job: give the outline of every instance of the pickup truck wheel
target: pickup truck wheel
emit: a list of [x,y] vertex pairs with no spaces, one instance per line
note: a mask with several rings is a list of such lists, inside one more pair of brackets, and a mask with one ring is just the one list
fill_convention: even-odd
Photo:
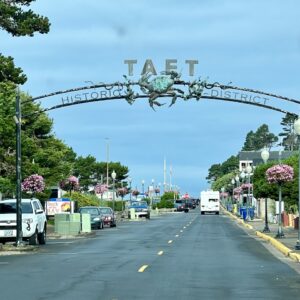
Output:
[[38,241],[40,245],[42,245],[46,244],[46,230],[45,227],[42,233],[38,233]]
[[37,245],[38,243],[38,237],[37,230],[29,239],[29,245]]

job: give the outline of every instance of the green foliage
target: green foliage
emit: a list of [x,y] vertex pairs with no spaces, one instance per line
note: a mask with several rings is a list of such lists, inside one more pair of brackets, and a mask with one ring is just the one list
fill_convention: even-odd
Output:
[[206,179],[215,181],[219,178],[226,174],[235,170],[238,168],[239,162],[238,156],[231,156],[225,161],[221,164],[215,164],[211,166],[209,170],[209,174],[206,178]]
[[[43,34],[49,32],[50,24],[48,18],[39,15],[34,13],[31,9],[24,9],[24,6],[28,6],[35,0],[16,0],[12,1],[4,0],[0,0],[0,29],[4,30],[13,36],[33,36],[36,31]],[[11,82],[17,84],[24,84],[27,79],[21,68],[15,67],[12,57],[5,57],[0,52],[0,82]]]
[[174,208],[174,200],[170,199],[161,199],[161,201],[156,204],[157,208]]
[[223,188],[224,186],[225,190],[230,191],[232,190],[231,181],[236,175],[234,172],[229,172],[231,173],[228,173],[219,178],[215,181],[214,181],[212,185],[212,189],[217,191],[221,191],[222,186]]
[[161,201],[167,200],[171,200],[173,201],[175,199],[179,199],[179,195],[176,193],[172,191],[168,192],[165,192],[161,197]]
[[26,76],[23,72],[21,68],[16,68],[13,59],[11,56],[6,57],[4,56],[0,53],[0,82],[12,82],[16,84],[23,84],[27,81],[27,77]]
[[[67,146],[61,141],[54,137],[52,133],[52,122],[46,114],[41,112],[40,106],[29,101],[30,97],[25,94],[21,94],[21,98],[23,114],[22,123],[22,179],[37,172],[44,177],[47,186],[56,185],[62,179],[70,175],[76,155],[71,148]],[[15,125],[13,117],[15,114],[15,103],[16,93],[14,84],[0,82],[0,182],[5,180],[6,184],[0,189],[8,196],[14,195],[15,185]]]
[[83,194],[78,192],[74,192],[70,195],[64,195],[66,196],[72,200],[77,202],[77,207],[79,208],[85,206],[99,206],[100,203],[98,198],[94,195],[87,194]]
[[271,148],[272,145],[278,141],[278,137],[274,134],[269,132],[269,130],[268,125],[264,124],[258,128],[256,132],[251,131],[247,134],[242,151],[250,151],[259,150],[265,147]]
[[[279,162],[268,162],[270,163],[260,165],[256,167],[253,178],[254,190],[253,188],[254,193],[254,197],[259,198],[271,198],[278,201],[278,186],[275,184],[269,184],[266,179],[265,173],[267,169],[278,163]],[[294,155],[282,161],[282,163],[292,166],[294,169],[294,180],[290,182],[287,182],[282,185],[282,198],[285,202],[288,208],[296,205],[298,201],[298,176],[299,172],[298,163],[298,155]]]
[[294,131],[294,126],[293,128],[294,123],[297,118],[297,116],[288,114],[286,114],[285,118],[284,116],[280,124],[283,126],[283,132],[280,133],[279,136],[283,137],[282,142],[283,145],[285,150],[292,151],[297,150],[298,148],[297,140],[297,136]]

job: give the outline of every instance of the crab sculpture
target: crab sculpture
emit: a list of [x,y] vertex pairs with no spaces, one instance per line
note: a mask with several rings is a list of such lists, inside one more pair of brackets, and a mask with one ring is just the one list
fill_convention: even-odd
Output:
[[159,106],[164,105],[159,102],[155,100],[162,95],[170,96],[172,97],[172,101],[170,105],[171,107],[176,101],[178,96],[177,92],[182,95],[185,93],[181,90],[173,87],[175,82],[180,79],[180,74],[174,71],[169,71],[171,72],[166,72],[162,75],[158,76],[151,80],[150,79],[152,75],[148,73],[142,75],[138,83],[141,89],[144,93],[149,95],[149,103],[152,109],[154,109],[154,105]]

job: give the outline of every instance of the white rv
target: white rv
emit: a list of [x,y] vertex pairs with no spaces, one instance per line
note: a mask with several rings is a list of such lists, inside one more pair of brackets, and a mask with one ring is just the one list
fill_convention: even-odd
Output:
[[200,196],[201,196],[200,204],[200,208],[201,214],[210,213],[212,213],[219,214],[220,208],[220,195],[218,191],[202,191]]

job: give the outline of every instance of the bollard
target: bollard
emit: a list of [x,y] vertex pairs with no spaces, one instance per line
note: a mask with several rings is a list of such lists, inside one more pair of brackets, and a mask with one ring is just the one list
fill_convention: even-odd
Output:
[[135,209],[134,208],[130,208],[130,219],[134,220],[135,218],[136,220]]

